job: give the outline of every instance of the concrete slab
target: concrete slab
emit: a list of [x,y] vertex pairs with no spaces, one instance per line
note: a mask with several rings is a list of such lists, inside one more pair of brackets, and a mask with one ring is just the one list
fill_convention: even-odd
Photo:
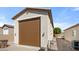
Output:
[[0,48],[0,51],[38,51],[40,49],[35,47],[36,48],[33,47],[29,47],[25,46],[27,47],[17,45],[14,45],[10,46],[6,48]]

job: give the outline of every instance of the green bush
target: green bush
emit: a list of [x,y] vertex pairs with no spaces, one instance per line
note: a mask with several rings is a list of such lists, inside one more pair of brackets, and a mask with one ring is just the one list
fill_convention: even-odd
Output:
[[54,28],[54,32],[53,30],[54,34],[60,34],[61,33],[61,29],[58,27]]

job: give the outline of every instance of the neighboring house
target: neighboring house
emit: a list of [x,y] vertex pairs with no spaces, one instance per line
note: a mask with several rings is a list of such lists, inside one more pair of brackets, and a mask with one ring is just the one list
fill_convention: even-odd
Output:
[[2,33],[2,27],[0,27],[0,36]]
[[70,27],[64,30],[64,38],[69,41],[78,40],[79,40],[79,24],[77,24],[75,25]]
[[14,41],[14,27],[11,25],[4,24],[1,28],[0,26],[0,40],[8,40],[8,44],[12,44]]
[[50,8],[26,8],[19,13],[15,15],[12,19],[14,19],[15,23],[15,24],[14,28],[15,26],[14,30],[15,36],[14,34],[15,43],[19,45],[29,46],[36,47],[43,47],[47,48],[47,46],[51,39],[52,41],[53,39],[53,29],[54,25],[53,27],[53,22],[51,10]]

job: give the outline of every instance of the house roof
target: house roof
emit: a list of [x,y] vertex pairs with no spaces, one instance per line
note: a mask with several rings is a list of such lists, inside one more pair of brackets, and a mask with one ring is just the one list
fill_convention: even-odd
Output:
[[14,19],[14,20],[20,16],[28,10],[33,11],[34,10],[43,11],[46,12],[44,11],[48,12],[48,15],[50,19],[52,26],[54,27],[52,15],[51,8],[33,8],[27,7],[29,8],[26,8],[14,16],[12,19]]
[[32,8],[29,7],[27,8],[26,8],[15,15],[12,19],[16,19],[17,18],[21,15],[28,10],[33,10],[44,11],[50,11],[50,8],[34,8],[30,7]]
[[5,23],[2,27],[2,28],[6,26],[9,28],[14,28],[14,26],[6,24]]
[[79,26],[79,22],[78,24],[76,24],[64,30],[64,31],[68,30],[77,26]]

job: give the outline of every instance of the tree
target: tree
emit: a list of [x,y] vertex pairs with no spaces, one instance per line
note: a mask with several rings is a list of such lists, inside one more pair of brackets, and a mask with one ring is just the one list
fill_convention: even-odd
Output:
[[54,32],[53,30],[54,34],[60,34],[61,33],[61,29],[58,27],[54,28]]

